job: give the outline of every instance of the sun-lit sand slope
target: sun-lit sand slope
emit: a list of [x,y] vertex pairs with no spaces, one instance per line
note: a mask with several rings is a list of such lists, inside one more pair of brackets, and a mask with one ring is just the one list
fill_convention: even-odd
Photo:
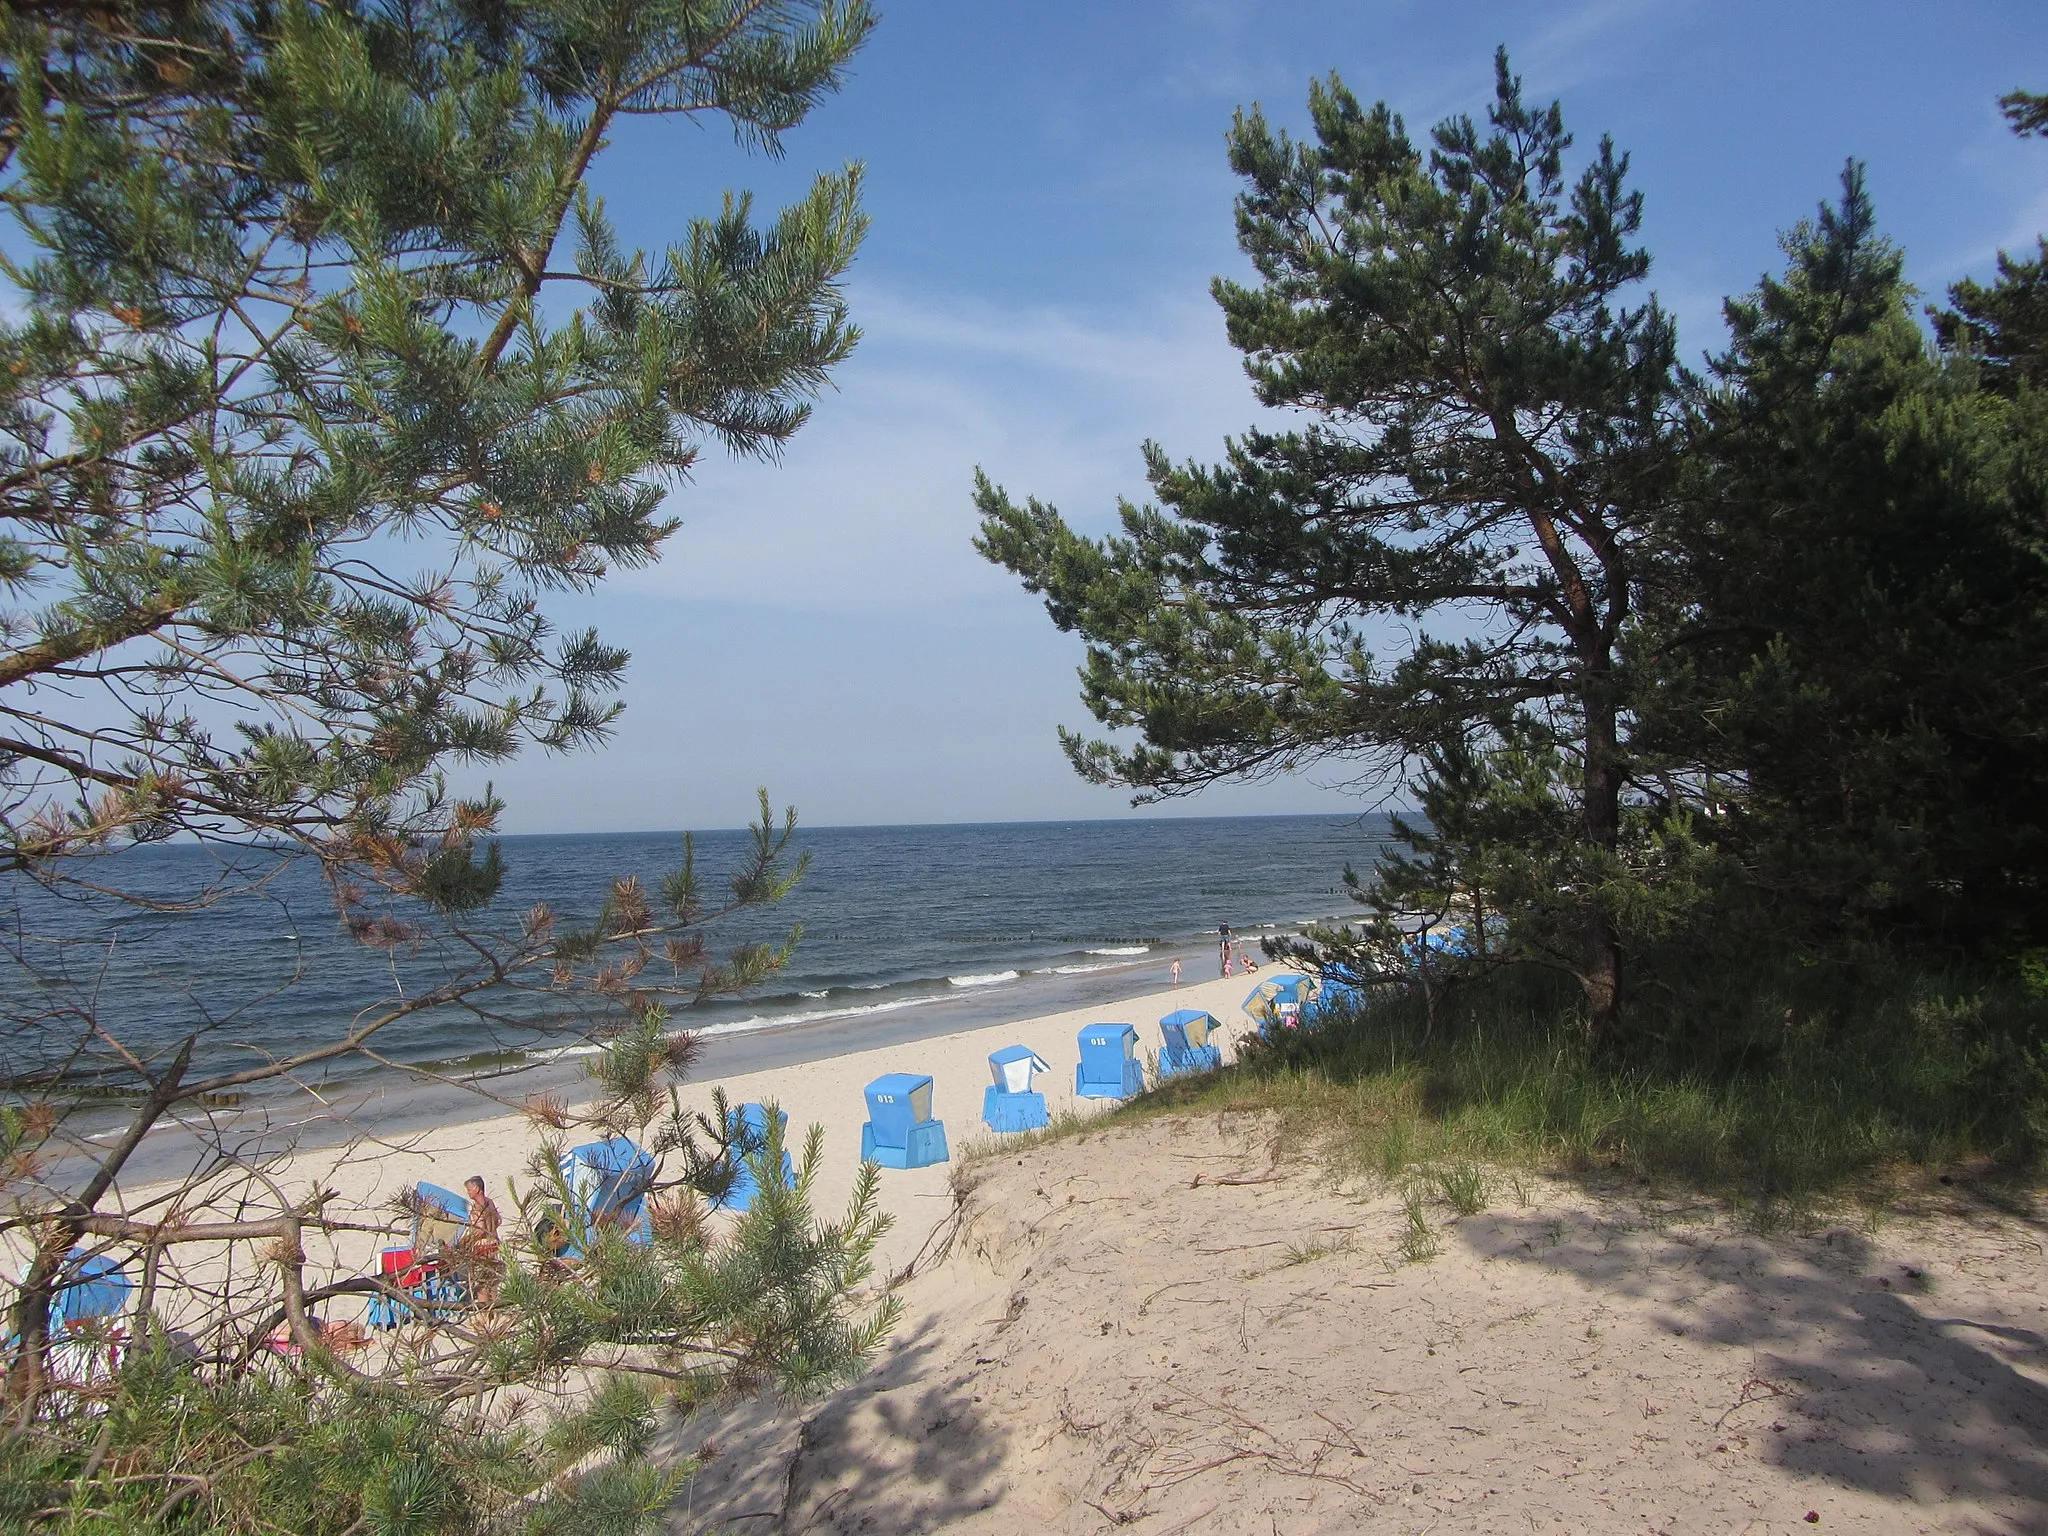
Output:
[[1098,1533],[1583,1532],[2037,1532],[2048,1528],[2048,1282],[2040,1223],[1983,1211],[1901,1219],[1875,1235],[1838,1226],[1769,1238],[1742,1233],[1699,1205],[1672,1207],[1549,1181],[1493,1188],[1488,1209],[1464,1220],[1432,1207],[1442,1254],[1424,1265],[1395,1257],[1406,1218],[1394,1193],[1349,1198],[1277,1148],[1268,1121],[1249,1116],[1171,1119],[1115,1128],[977,1164],[950,1250],[905,1286],[906,1320],[876,1371],[791,1422],[748,1409],[685,1423],[673,1446],[719,1448],[673,1529],[694,1533],[752,1514],[733,1528],[816,1532]]

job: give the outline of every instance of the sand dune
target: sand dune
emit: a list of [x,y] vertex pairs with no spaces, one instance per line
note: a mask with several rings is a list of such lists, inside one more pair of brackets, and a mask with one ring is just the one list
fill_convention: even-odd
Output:
[[[809,1532],[1409,1532],[2019,1532],[2048,1530],[2048,1275],[2041,1222],[1985,1209],[1917,1214],[1874,1233],[1838,1226],[1768,1238],[1740,1230],[1705,1204],[1669,1205],[1555,1180],[1495,1179],[1486,1211],[1460,1220],[1439,1203],[1427,1215],[1441,1252],[1429,1263],[1402,1262],[1399,1194],[1337,1188],[1258,1117],[1183,1117],[1109,1126],[1042,1147],[993,1153],[977,1119],[989,1050],[1027,1043],[1054,1066],[1043,1086],[1055,1112],[1071,1105],[1077,1029],[1100,1018],[1127,1019],[1155,1049],[1159,1014],[1179,1006],[1209,1007],[1241,1038],[1246,980],[1235,979],[722,1080],[734,1101],[771,1099],[825,1132],[824,1211],[842,1202],[856,1173],[863,1084],[889,1070],[931,1072],[955,1153],[952,1164],[884,1175],[885,1274],[911,1264],[903,1326],[862,1380],[799,1413],[744,1403],[671,1426],[666,1450],[713,1452],[673,1528]],[[376,1219],[396,1191],[419,1177],[516,1179],[535,1137],[521,1117],[501,1116],[291,1160],[277,1174],[288,1193],[316,1183],[343,1191],[334,1214]],[[378,1238],[347,1232],[314,1255],[316,1274],[361,1272]],[[708,1103],[709,1079],[687,1086],[687,1102]]]
[[1986,1211],[1905,1220],[1877,1234],[1837,1226],[1771,1238],[1740,1232],[1700,1205],[1675,1208],[1550,1181],[1494,1189],[1490,1209],[1462,1220],[1433,1208],[1441,1255],[1417,1265],[1396,1256],[1405,1216],[1394,1194],[1351,1198],[1279,1151],[1267,1122],[1248,1117],[1148,1121],[986,1161],[969,1170],[949,1251],[904,1287],[905,1324],[876,1371],[792,1422],[749,1408],[683,1425],[675,1446],[723,1445],[675,1528],[693,1533],[750,1514],[737,1528],[813,1532],[1506,1532],[2017,1532],[2048,1530],[2048,1294],[2040,1224]]

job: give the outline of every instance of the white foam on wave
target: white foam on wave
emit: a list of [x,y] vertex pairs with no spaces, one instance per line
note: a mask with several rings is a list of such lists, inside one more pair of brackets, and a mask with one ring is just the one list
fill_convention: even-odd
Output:
[[1101,956],[1128,956],[1143,955],[1150,952],[1150,945],[1092,948],[1085,951],[1086,954]]
[[1113,963],[1091,965],[1074,964],[1052,967],[1048,973],[1066,976],[1088,974],[1102,971],[1119,969],[1123,967]]
[[1012,969],[993,973],[952,976],[946,978],[949,984],[956,987],[972,987],[992,985],[1019,979],[1021,973]]
[[782,1026],[826,1021],[900,1010],[938,1000],[939,994],[928,994],[869,1004],[757,1017],[706,1026],[691,1032],[702,1035],[718,1035],[749,1032]]
[[824,998],[829,995],[829,989],[827,990],[801,990],[799,995],[807,998],[820,999]]

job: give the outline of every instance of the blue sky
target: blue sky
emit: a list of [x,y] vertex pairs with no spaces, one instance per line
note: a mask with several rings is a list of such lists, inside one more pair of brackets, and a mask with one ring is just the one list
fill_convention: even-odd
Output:
[[[971,471],[980,464],[1013,492],[1051,499],[1079,527],[1108,528],[1118,496],[1143,492],[1139,443],[1154,437],[1178,457],[1212,457],[1255,410],[1206,288],[1214,273],[1240,273],[1222,139],[1234,108],[1257,100],[1277,123],[1302,128],[1307,80],[1335,68],[1362,99],[1387,99],[1418,137],[1446,114],[1485,110],[1495,44],[1505,43],[1532,99],[1558,99],[1584,150],[1611,132],[1646,195],[1653,286],[1678,317],[1688,358],[1720,344],[1719,302],[1777,264],[1776,235],[1834,193],[1845,157],[1865,159],[1880,218],[1929,296],[2048,227],[2048,143],[2013,139],[1994,100],[2016,86],[2048,91],[2048,7],[2034,3],[1846,4],[1617,0],[1552,5],[1121,0],[883,0],[883,21],[844,90],[790,138],[781,162],[743,155],[715,127],[640,123],[618,138],[595,178],[627,240],[658,248],[729,186],[785,201],[820,167],[865,161],[873,228],[848,290],[866,339],[781,464],[708,462],[670,505],[685,522],[660,566],[609,581],[600,599],[559,606],[564,623],[592,622],[634,652],[623,728],[606,751],[522,761],[494,773],[513,832],[734,825],[762,783],[814,825],[1130,815],[1126,795],[1076,781],[1056,746],[1055,723],[1087,724],[1075,692],[1079,642],[1054,632],[1036,601],[972,553]],[[1277,784],[1220,787],[1151,815],[1363,809],[1330,769]]]

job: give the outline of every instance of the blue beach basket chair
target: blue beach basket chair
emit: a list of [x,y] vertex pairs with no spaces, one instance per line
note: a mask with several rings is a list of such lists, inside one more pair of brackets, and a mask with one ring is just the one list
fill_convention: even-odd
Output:
[[1316,992],[1316,982],[1311,976],[1293,973],[1285,973],[1262,980],[1246,998],[1242,1006],[1247,1015],[1259,1022],[1261,1033],[1270,1033],[1275,1027],[1294,1028],[1300,1023],[1304,1009],[1309,1006]]
[[[755,1162],[767,1152],[770,1136],[768,1111],[763,1104],[745,1103],[732,1110],[728,1133],[732,1140],[735,1165],[733,1182],[724,1195],[713,1206],[741,1213],[749,1210],[760,1189]],[[793,1159],[786,1147],[781,1156],[780,1176],[784,1187],[793,1187],[795,1179]],[[777,1132],[787,1133],[788,1114],[778,1109],[776,1113]]]
[[1213,1016],[1202,1010],[1182,1009],[1164,1016],[1160,1021],[1164,1046],[1159,1059],[1159,1075],[1162,1080],[1190,1073],[1212,1070],[1222,1066],[1220,1048],[1210,1042],[1210,1037],[1220,1029],[1220,1024]]
[[115,1320],[126,1307],[135,1288],[118,1261],[109,1254],[89,1254],[75,1247],[66,1261],[74,1265],[73,1276],[53,1294],[50,1316],[51,1363],[61,1378],[87,1384],[98,1381],[119,1366],[124,1330]]
[[1020,1131],[1044,1127],[1049,1123],[1044,1093],[1032,1090],[1034,1073],[1050,1070],[1048,1064],[1027,1046],[1013,1045],[991,1053],[988,1058],[994,1081],[985,1089],[982,1118],[991,1129],[999,1132]]
[[870,1118],[862,1127],[861,1158],[890,1168],[911,1169],[947,1161],[949,1155],[943,1123],[931,1117],[933,1081],[930,1076],[894,1072],[872,1081],[864,1090]]
[[53,1341],[62,1340],[81,1322],[115,1317],[122,1311],[134,1289],[134,1284],[122,1271],[119,1261],[107,1254],[87,1255],[80,1249],[73,1249],[70,1257],[76,1260],[75,1277],[56,1291],[51,1308],[51,1337]]
[[655,1174],[655,1159],[629,1138],[620,1136],[579,1146],[562,1155],[560,1166],[563,1179],[587,1228],[610,1226],[623,1233],[629,1242],[644,1243],[652,1241],[651,1222],[644,1203]]
[[1143,1087],[1143,1067],[1136,1057],[1138,1033],[1132,1025],[1121,1023],[1101,1023],[1088,1026],[1079,1032],[1080,1059],[1076,1071],[1076,1095],[1083,1098],[1120,1099],[1135,1095]]
[[378,1293],[369,1302],[366,1320],[371,1328],[390,1329],[415,1319],[422,1314],[405,1299],[454,1304],[463,1300],[454,1277],[444,1274],[433,1251],[457,1243],[466,1232],[470,1206],[466,1196],[424,1180],[415,1186],[410,1247],[382,1249],[379,1267],[379,1277],[404,1295]]
[[556,1202],[559,1196],[546,1185],[525,1204],[539,1249],[552,1259],[572,1263],[586,1259],[592,1239],[604,1228],[618,1232],[626,1242],[645,1246],[653,1241],[651,1216],[645,1203],[656,1173],[655,1158],[627,1137],[617,1136],[572,1148],[558,1158],[559,1191],[567,1195],[570,1209],[565,1211]]
[[1355,1011],[1364,1005],[1365,993],[1363,984],[1349,972],[1331,969],[1323,974],[1313,997],[1301,1008],[1300,1017],[1304,1025],[1320,1023],[1331,1013]]
[[[74,1383],[91,1383],[118,1367],[123,1331],[113,1320],[122,1312],[134,1290],[119,1261],[106,1254],[94,1254],[75,1246],[66,1256],[64,1271],[72,1276],[57,1287],[51,1297],[48,1340],[51,1347],[51,1365],[61,1379]],[[14,1347],[17,1336],[10,1332],[0,1337],[0,1352]]]

